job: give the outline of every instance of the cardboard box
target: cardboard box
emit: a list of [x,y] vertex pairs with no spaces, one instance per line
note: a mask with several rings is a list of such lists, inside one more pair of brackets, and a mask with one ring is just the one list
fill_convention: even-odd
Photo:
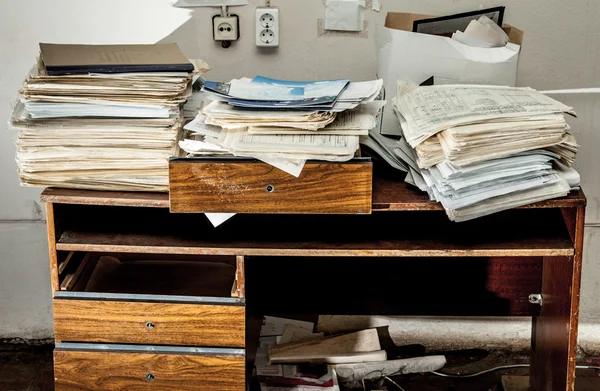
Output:
[[398,121],[393,111],[391,99],[395,97],[397,80],[410,79],[419,84],[434,75],[436,84],[486,84],[516,86],[518,60],[524,32],[504,23],[503,28],[508,35],[510,43],[506,47],[494,48],[483,48],[471,47],[447,37],[416,33],[412,32],[413,21],[433,17],[428,15],[405,13],[387,13],[385,26],[376,26],[376,40],[378,60],[377,76],[384,79],[385,98],[388,102],[384,111],[381,133],[388,135],[399,135],[400,131]]

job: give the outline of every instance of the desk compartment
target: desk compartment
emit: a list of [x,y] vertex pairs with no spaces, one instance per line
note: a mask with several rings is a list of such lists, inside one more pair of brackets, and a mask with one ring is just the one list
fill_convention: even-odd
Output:
[[193,391],[197,390],[210,391],[243,391],[245,387],[245,362],[244,351],[240,349],[222,349],[176,348],[153,346],[110,345],[64,344],[58,343],[54,353],[54,371],[56,391],[119,391],[124,390],[147,391]]
[[244,159],[171,159],[169,166],[170,198],[170,212],[193,213],[224,212],[231,213],[283,213],[296,214],[300,213],[321,214],[370,214],[372,202],[372,165],[369,158],[356,158],[351,161],[342,163],[326,162],[308,162],[298,178],[265,163]]
[[[180,345],[242,347],[245,342],[245,313],[244,300],[230,297],[236,271],[234,257],[197,257],[120,254],[115,256],[88,252],[83,258],[86,262],[80,277],[73,285],[72,290],[55,292],[54,303],[55,337],[57,341]],[[78,270],[83,267],[74,265]]]

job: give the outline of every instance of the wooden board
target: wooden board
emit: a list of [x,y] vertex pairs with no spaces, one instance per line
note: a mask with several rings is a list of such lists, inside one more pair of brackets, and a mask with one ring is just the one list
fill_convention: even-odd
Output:
[[[186,304],[131,302],[109,301],[54,299],[55,341],[124,343],[143,344],[236,347],[245,347],[245,308],[240,306]],[[147,327],[149,321],[153,326]]]
[[242,240],[238,241],[218,242],[185,239],[180,237],[149,234],[112,234],[66,231],[56,246],[58,250],[105,252],[179,254],[214,255],[278,256],[382,256],[405,257],[476,257],[499,256],[571,256],[575,252],[569,239],[554,238],[550,239],[526,239],[514,242],[498,242],[463,245],[459,243],[437,243],[431,239],[359,240],[353,243],[345,243],[314,241],[296,242],[283,242],[271,241],[267,238],[263,241]]
[[327,357],[345,356],[349,356],[355,353],[372,353],[376,355],[381,348],[377,331],[376,329],[368,329],[356,332],[313,340],[300,342],[269,346],[269,363],[275,364],[301,362],[311,362],[315,358],[319,358],[324,359],[319,362],[331,362],[326,360]]
[[298,178],[265,163],[257,162],[238,163],[234,162],[206,162],[174,160],[169,163],[170,207],[172,212],[181,213],[219,212],[234,213],[275,213],[350,214],[371,214],[372,194],[372,164],[368,162],[326,163],[307,163]]
[[[443,210],[442,204],[436,202],[430,201],[427,194],[408,184],[403,181],[403,175],[386,172],[375,172],[373,179],[373,200],[372,211],[430,211]],[[573,207],[585,205],[586,199],[582,190],[571,191],[568,196],[544,201],[520,207],[520,209],[556,208]]]
[[[169,195],[165,193],[158,193],[98,191],[51,188],[47,188],[42,193],[41,198],[42,202],[49,202],[60,204],[123,206],[163,208],[169,208]],[[429,200],[426,194],[403,182],[402,176],[379,175],[375,173],[373,177],[372,206],[373,211],[421,211],[444,210],[440,204]],[[585,205],[586,201],[583,191],[579,190],[572,192],[565,197],[544,201],[521,207],[526,209],[575,207],[576,206]]]
[[48,243],[49,259],[50,276],[51,284],[51,288],[53,292],[60,289],[59,281],[58,264],[58,257],[56,247],[56,241],[57,241],[55,224],[54,207],[53,203],[47,203],[46,206],[47,232]]
[[54,354],[55,391],[198,391],[245,391],[245,358],[237,356],[207,356],[166,354],[62,351],[56,350]]
[[579,207],[568,211],[563,211],[567,221],[567,225],[574,240],[576,251],[574,257],[548,257],[544,259],[542,290],[543,303],[540,316],[533,319],[531,385],[533,391],[561,390],[574,391],[580,293],[585,207]]
[[41,195],[41,201],[48,203],[73,204],[86,205],[120,206],[169,208],[169,198],[167,193],[124,192],[120,191],[99,191],[55,188],[46,188]]

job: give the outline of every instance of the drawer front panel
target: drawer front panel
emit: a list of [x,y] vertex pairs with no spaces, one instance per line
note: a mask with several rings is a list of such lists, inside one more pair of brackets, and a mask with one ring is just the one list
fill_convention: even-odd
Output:
[[245,391],[245,358],[241,356],[215,356],[168,354],[103,352],[91,351],[67,351],[55,350],[54,357],[55,391],[194,391],[198,390],[209,391]]
[[133,302],[92,300],[54,299],[55,341],[125,343],[167,345],[245,347],[245,306]]
[[368,162],[342,163],[307,163],[298,178],[267,164],[258,162],[237,163],[227,162],[207,162],[174,160],[170,162],[170,208],[172,212],[183,213],[227,212],[232,213],[300,213],[323,214],[371,214],[372,196],[372,164]]

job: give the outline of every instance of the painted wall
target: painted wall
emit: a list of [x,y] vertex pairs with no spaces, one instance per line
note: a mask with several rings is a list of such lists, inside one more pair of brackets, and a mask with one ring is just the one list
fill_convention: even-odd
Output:
[[[303,79],[349,77],[354,80],[366,80],[375,77],[376,57],[373,35],[374,25],[382,23],[388,10],[442,15],[496,5],[507,5],[505,21],[524,30],[525,38],[520,64],[518,83],[540,89],[549,89],[600,86],[600,28],[595,18],[600,12],[600,2],[585,0],[562,1],[558,0],[502,1],[478,0],[383,0],[383,9],[378,13],[369,9],[364,13],[370,25],[367,38],[349,35],[317,36],[317,20],[324,17],[323,0],[272,0],[281,9],[281,46],[275,50],[258,50],[254,45],[253,11],[259,1],[251,0],[251,5],[233,9],[241,17],[241,40],[227,49],[212,41],[211,17],[219,11],[215,8],[190,10],[173,8],[168,0],[18,0],[0,0],[0,118],[8,119],[23,78],[32,64],[40,41],[68,43],[131,43],[178,42],[188,56],[204,58],[213,68],[208,77],[221,80],[260,73],[276,77]],[[19,187],[14,160],[13,132],[0,131],[0,329],[0,337],[45,338],[52,334],[46,242],[43,226],[43,206],[38,203],[39,190]],[[572,122],[575,133],[583,146],[577,162],[589,200],[581,316],[586,328],[600,324],[600,305],[596,299],[600,293],[600,282],[593,276],[600,275],[600,262],[597,253],[600,243],[600,183],[595,172],[599,161],[596,155],[600,142],[596,128],[600,123],[600,96],[564,96],[564,101],[575,106],[580,118]],[[515,328],[503,327],[504,334],[522,335],[527,321],[517,321]],[[482,329],[487,327],[475,322],[472,327]],[[594,332],[582,333],[592,339]],[[448,322],[447,327],[462,328]]]

